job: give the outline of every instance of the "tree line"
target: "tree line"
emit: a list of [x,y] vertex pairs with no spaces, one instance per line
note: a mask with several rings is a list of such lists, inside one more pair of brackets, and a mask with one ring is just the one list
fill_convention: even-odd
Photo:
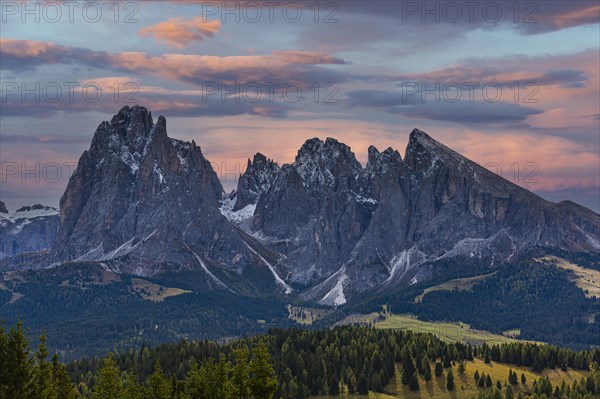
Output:
[[[84,382],[74,383],[65,365],[60,362],[56,354],[48,361],[49,353],[44,332],[39,338],[39,343],[36,350],[32,351],[22,323],[19,322],[8,331],[0,323],[0,399],[179,399],[271,399],[278,386],[271,362],[269,350],[263,341],[256,341],[251,352],[245,342],[241,341],[232,346],[233,361],[226,359],[225,354],[221,353],[217,360],[210,358],[199,364],[192,358],[184,378],[179,379],[173,374],[168,378],[157,358],[151,367],[151,373],[145,377],[140,376],[133,366],[125,371],[119,367],[116,354],[111,352],[100,361],[97,370],[88,374],[91,387]],[[145,370],[149,365],[143,364]]]
[[[152,347],[147,346],[74,361],[64,366],[55,354],[50,361],[45,337],[42,333],[36,349],[31,349],[22,324],[18,323],[7,331],[0,326],[0,399],[232,399],[243,398],[268,399],[272,398],[299,399],[320,395],[336,396],[342,392],[366,394],[370,391],[382,392],[396,374],[396,365],[401,365],[399,379],[412,390],[420,390],[419,381],[428,381],[444,375],[446,390],[457,390],[454,373],[465,374],[465,363],[478,358],[486,362],[505,363],[529,367],[533,372],[556,368],[586,370],[593,370],[588,378],[577,382],[549,387],[548,381],[541,379],[533,382],[531,394],[579,399],[600,395],[600,350],[578,352],[569,349],[523,342],[494,345],[476,345],[444,342],[431,334],[397,330],[382,330],[364,326],[346,326],[323,330],[271,329],[268,334],[219,344],[213,341],[183,341]],[[524,384],[524,374],[520,378],[511,370],[505,381],[493,381],[489,375],[476,373],[474,377],[482,395],[495,395],[499,392],[508,399],[518,384]]]

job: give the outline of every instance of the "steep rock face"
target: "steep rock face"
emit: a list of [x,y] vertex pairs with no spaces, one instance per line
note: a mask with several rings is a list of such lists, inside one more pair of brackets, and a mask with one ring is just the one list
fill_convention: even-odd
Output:
[[[1,242],[17,242],[19,253],[14,244],[2,245],[2,267],[45,267],[73,260],[92,261],[109,270],[146,276],[170,271],[195,270],[208,288],[241,293],[262,291],[292,294],[292,282],[306,286],[300,297],[329,305],[340,305],[362,292],[408,285],[429,277],[432,262],[445,258],[474,259],[491,266],[517,260],[529,249],[548,247],[600,253],[600,215],[569,201],[553,204],[485,169],[418,130],[411,132],[404,158],[392,147],[382,151],[370,146],[367,165],[361,167],[350,147],[331,138],[306,140],[292,163],[279,166],[258,152],[241,177],[236,192],[224,196],[220,182],[198,146],[167,137],[166,120],[160,116],[155,123],[145,107],[125,107],[111,120],[99,125],[89,150],[84,152],[60,202],[60,213],[20,219],[0,211]],[[51,250],[35,257],[21,254],[47,248],[57,239]],[[19,210],[14,214],[43,211],[35,206]],[[18,266],[9,260],[18,258]]]
[[298,152],[294,162],[283,166],[277,174],[269,190],[260,196],[250,230],[257,237],[287,258],[287,263],[294,271],[292,280],[306,284],[310,283],[313,279],[333,273],[349,258],[352,249],[360,238],[370,219],[372,203],[359,195],[357,183],[361,168],[349,146],[330,138],[325,141],[315,138],[307,141]]
[[32,206],[24,206],[13,213],[9,213],[4,206],[4,203],[0,203],[0,208],[4,207],[5,212],[0,212],[0,259],[45,250],[49,248],[56,240],[60,226],[60,219],[58,211],[54,208],[37,204]]
[[249,205],[255,205],[261,195],[267,192],[273,182],[276,174],[280,169],[277,164],[260,153],[256,153],[252,161],[248,159],[247,168],[238,181],[238,186],[236,194],[236,202],[233,211],[237,211],[244,208]]
[[9,213],[6,207],[4,202],[0,201],[0,213]]
[[462,156],[416,128],[411,133],[403,160],[398,152],[390,148],[380,153],[375,147],[369,147],[369,161],[363,169],[346,146],[330,138],[325,142],[315,139],[308,140],[300,150],[294,163],[282,166],[270,189],[260,196],[250,229],[254,236],[285,256],[296,280],[305,283],[318,282],[302,294],[304,298],[330,305],[344,304],[348,297],[367,290],[401,284],[411,284],[426,277],[427,269],[417,266],[446,257],[478,258],[491,265],[519,259],[521,252],[536,247],[559,247],[576,251],[600,252],[600,215],[570,202],[554,204],[508,181]]
[[221,215],[218,208],[222,187],[215,173],[195,142],[187,143],[167,137],[165,117],[159,117],[155,125],[149,112],[143,107],[124,107],[110,122],[103,122],[97,129],[90,149],[83,154],[60,202],[62,226],[53,254],[56,261],[73,260],[94,260],[103,262],[110,269],[142,275],[151,275],[165,271],[188,269],[205,269],[211,265],[239,272],[252,262],[253,257],[238,234],[238,230]]
[[411,172],[411,196],[414,202],[410,211],[412,216],[408,231],[409,239],[418,243],[426,252],[439,256],[451,251],[460,252],[464,243],[471,252],[474,237],[482,240],[480,250],[486,252],[492,260],[503,261],[515,256],[522,250],[532,246],[554,246],[577,250],[597,250],[587,236],[598,236],[599,217],[592,212],[571,208],[570,219],[564,205],[551,203],[484,168],[437,142],[423,132],[416,130],[411,135],[407,149],[406,163]]

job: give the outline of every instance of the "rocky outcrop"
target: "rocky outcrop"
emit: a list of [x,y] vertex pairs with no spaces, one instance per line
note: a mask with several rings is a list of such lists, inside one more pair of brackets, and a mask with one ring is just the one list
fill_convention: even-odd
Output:
[[[363,292],[403,286],[428,278],[432,263],[444,258],[467,259],[491,266],[518,260],[533,248],[553,248],[600,253],[600,215],[571,202],[552,203],[508,181],[464,157],[417,129],[411,132],[404,157],[396,150],[369,148],[367,165],[361,167],[350,147],[333,139],[308,139],[299,150],[294,162],[280,166],[259,152],[251,159],[234,192],[226,195],[210,163],[196,144],[169,138],[164,116],[155,121],[145,107],[127,107],[98,127],[89,150],[83,153],[60,202],[60,215],[45,215],[38,224],[0,212],[2,239],[8,242],[19,236],[19,254],[46,248],[56,240],[48,254],[27,263],[27,257],[20,257],[18,267],[46,267],[74,260],[95,262],[108,270],[147,276],[183,270],[197,271],[207,288],[239,292],[258,291],[291,294],[300,285],[302,298],[336,306]],[[31,243],[16,234],[18,220]],[[20,209],[22,213],[43,211],[35,207]],[[16,253],[3,245],[4,258]]]
[[235,205],[232,211],[237,211],[244,208],[249,205],[255,205],[258,201],[259,197],[267,192],[273,182],[275,175],[280,169],[277,164],[260,153],[256,153],[252,161],[248,159],[246,170],[240,177],[237,188]]
[[6,207],[4,202],[0,201],[0,213],[9,213]]
[[404,160],[396,150],[389,148],[382,152],[370,146],[367,166],[361,168],[348,147],[332,139],[323,142],[317,139],[308,140],[301,149],[294,163],[282,166],[270,190],[260,196],[249,231],[264,244],[285,255],[294,279],[310,286],[303,297],[331,305],[343,303],[347,297],[378,287],[382,288],[412,283],[426,277],[426,269],[418,266],[447,257],[475,258],[492,265],[520,259],[521,253],[536,247],[558,247],[575,251],[600,252],[600,215],[573,203],[551,203],[480,166],[433,139],[416,128],[410,135]]
[[338,269],[348,260],[352,250],[368,225],[372,212],[373,202],[358,191],[358,182],[361,166],[348,146],[330,138],[325,141],[315,138],[306,142],[298,152],[294,162],[283,166],[277,174],[270,188],[258,201],[250,231],[261,237],[264,244],[285,255],[288,261],[288,267],[294,271],[291,277],[294,281],[306,284],[331,274]]
[[150,113],[143,107],[124,107],[111,121],[100,124],[94,136],[90,149],[83,154],[60,202],[62,227],[52,253],[53,261],[78,260],[97,261],[110,270],[147,276],[181,270],[198,270],[206,279],[209,287],[234,291],[223,279],[240,274],[251,265],[260,262],[240,235],[242,233],[221,214],[219,206],[223,190],[217,176],[197,145],[168,138],[165,118],[160,116],[154,124]]

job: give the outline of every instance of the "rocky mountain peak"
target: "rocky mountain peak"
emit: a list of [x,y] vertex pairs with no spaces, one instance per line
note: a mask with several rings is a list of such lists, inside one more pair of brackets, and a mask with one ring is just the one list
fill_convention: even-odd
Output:
[[405,161],[409,168],[415,171],[420,171],[425,174],[429,174],[438,163],[442,163],[448,166],[453,165],[457,168],[460,163],[473,163],[471,161],[449,148],[434,139],[426,133],[420,130],[415,128],[410,134],[408,143],[405,154]]
[[8,213],[8,211],[6,207],[4,202],[0,201],[0,213]]
[[[404,159],[392,147],[380,152],[375,146],[369,147],[367,165],[363,169],[348,146],[332,138],[307,140],[298,152],[294,162],[281,167],[263,154],[255,153],[239,180],[237,192],[224,199],[218,177],[196,144],[168,138],[165,118],[159,117],[154,124],[150,114],[144,107],[125,107],[109,122],[101,123],[89,151],[84,152],[61,200],[61,220],[55,215],[38,224],[19,225],[2,214],[0,226],[11,238],[11,249],[0,256],[12,256],[26,248],[47,248],[58,225],[61,229],[49,256],[52,263],[77,259],[98,262],[104,267],[124,273],[151,275],[167,271],[196,270],[207,278],[207,287],[218,288],[243,277],[247,267],[260,265],[274,284],[288,292],[287,280],[308,286],[302,298],[338,305],[355,294],[378,287],[382,289],[429,279],[430,265],[443,258],[477,258],[492,265],[519,260],[525,250],[544,247],[600,253],[600,215],[571,202],[552,204],[474,163],[417,129],[411,132]],[[36,226],[43,226],[47,239],[31,233]],[[28,245],[14,246],[15,242],[26,242],[28,237],[41,237]]]
[[249,205],[257,204],[259,196],[267,192],[274,180],[277,172],[280,170],[278,164],[269,159],[264,155],[260,153],[256,153],[253,157],[252,162],[249,158],[246,169],[240,178],[236,195],[236,201],[232,211],[239,210]]
[[94,138],[98,143],[107,145],[114,150],[118,150],[124,146],[128,149],[130,153],[142,153],[154,124],[152,118],[151,113],[144,107],[136,105],[132,107],[125,106],[112,118],[110,122],[105,122],[100,125]]
[[[110,252],[123,245],[131,249],[137,243],[137,250],[144,246],[138,240],[144,240],[160,231],[167,232],[179,225],[197,229],[194,234],[187,232],[190,238],[204,229],[207,237],[211,237],[213,233],[206,233],[215,225],[226,231],[229,227],[218,211],[218,205],[222,192],[222,187],[215,172],[194,143],[188,143],[168,138],[166,119],[160,115],[154,124],[150,113],[146,108],[138,106],[130,107],[125,106],[108,122],[103,122],[96,131],[90,150],[84,152],[60,202],[62,224],[54,254],[59,259],[117,259]],[[180,239],[186,231],[176,234],[168,233],[168,241]],[[204,219],[198,218],[200,208]]]
[[313,138],[306,141],[299,150],[294,163],[295,168],[302,179],[304,186],[310,191],[322,191],[324,187],[331,187],[336,185],[336,182],[346,182],[350,176],[357,176],[362,168],[355,156],[350,147],[343,143],[339,142],[333,138],[327,138],[325,142],[317,138]]
[[267,157],[259,152],[257,152],[253,157],[251,164],[255,165],[260,164],[267,163],[268,161]]
[[402,164],[402,159],[400,153],[396,150],[390,147],[385,150],[381,153],[375,146],[370,146],[368,150],[368,160],[366,168],[367,171],[372,172],[378,171],[384,173]]

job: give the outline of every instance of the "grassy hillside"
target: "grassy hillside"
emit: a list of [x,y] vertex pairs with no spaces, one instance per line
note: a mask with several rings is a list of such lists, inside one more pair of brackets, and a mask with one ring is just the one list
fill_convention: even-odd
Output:
[[435,335],[442,340],[448,342],[461,342],[475,344],[487,343],[489,345],[493,345],[518,341],[519,330],[508,330],[502,335],[483,330],[474,329],[469,324],[461,322],[446,322],[426,321],[420,320],[413,315],[409,314],[390,314],[385,311],[378,313],[373,313],[366,315],[354,314],[347,317],[338,323],[338,325],[371,325],[381,329],[388,329],[409,330],[422,333],[430,333]]
[[418,303],[422,302],[424,296],[431,292],[440,291],[460,291],[471,290],[474,285],[494,275],[496,272],[472,277],[470,277],[453,279],[431,287],[426,288],[422,293],[415,298],[415,302]]
[[389,315],[383,320],[375,320],[375,327],[385,329],[391,329],[411,330],[416,332],[431,333],[448,342],[463,342],[477,344],[486,343],[490,345],[513,342],[517,339],[512,337],[492,333],[487,331],[474,329],[468,324],[460,322],[455,323],[447,322],[431,322],[419,320],[411,315],[405,314],[403,315]]
[[535,260],[549,266],[553,265],[567,271],[569,279],[585,292],[586,297],[595,297],[600,298],[600,271],[582,267],[565,259],[554,256],[546,256]]
[[[519,383],[512,388],[516,396],[520,391],[524,396],[531,392],[533,381],[543,376],[549,376],[553,386],[562,384],[562,380],[569,384],[576,380],[580,381],[581,377],[587,377],[590,373],[585,371],[571,370],[564,372],[559,369],[551,370],[545,370],[541,373],[535,373],[526,367],[521,367],[492,362],[487,364],[481,359],[465,362],[466,369],[463,375],[459,373],[456,365],[451,366],[455,379],[455,391],[447,391],[446,386],[446,378],[447,370],[439,377],[433,376],[432,381],[426,382],[419,374],[419,391],[411,391],[407,385],[403,385],[400,380],[401,370],[401,365],[397,363],[396,375],[386,387],[383,393],[371,392],[367,395],[350,394],[346,391],[338,396],[342,398],[355,399],[373,398],[378,399],[390,399],[394,398],[417,399],[467,398],[476,397],[481,388],[477,386],[473,377],[476,370],[480,374],[490,375],[494,385],[500,380],[503,387],[507,382],[509,370],[515,371],[520,378],[523,373],[527,380],[525,384]],[[329,396],[321,396],[317,398],[323,399]],[[434,365],[432,362],[432,370]]]
[[295,322],[302,325],[311,325],[315,322],[322,319],[329,314],[333,313],[335,310],[324,308],[320,308],[302,307],[298,306],[288,305],[289,318]]

